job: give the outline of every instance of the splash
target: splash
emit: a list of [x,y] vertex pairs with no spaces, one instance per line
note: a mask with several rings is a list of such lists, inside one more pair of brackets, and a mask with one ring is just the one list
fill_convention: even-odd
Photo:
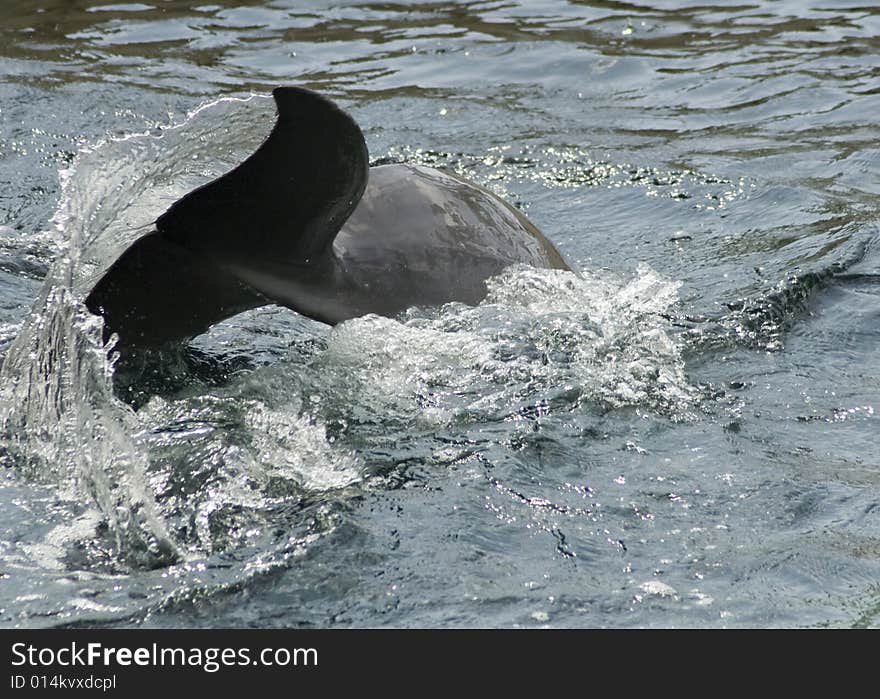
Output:
[[[102,144],[81,153],[71,171],[63,173],[63,197],[53,223],[60,253],[33,308],[7,352],[0,376],[0,457],[35,489],[44,487],[64,505],[34,516],[34,545],[18,558],[3,556],[16,577],[54,581],[55,593],[14,601],[32,617],[119,615],[232,585],[282,565],[337,527],[339,507],[383,480],[370,478],[391,463],[410,460],[443,465],[465,453],[443,427],[507,423],[555,413],[636,408],[677,420],[688,419],[697,400],[669,325],[668,310],[677,303],[677,284],[642,266],[630,280],[587,270],[580,274],[516,267],[489,281],[488,298],[476,308],[453,303],[437,309],[412,309],[396,319],[366,316],[329,329],[276,309],[254,311],[221,324],[197,342],[198,372],[190,361],[135,411],[115,393],[112,348],[103,346],[101,322],[81,304],[84,294],[118,254],[150,227],[157,214],[187,191],[222,174],[255,149],[274,120],[271,99],[223,100],[190,115],[183,125]],[[70,596],[64,587],[73,573],[93,592]],[[119,593],[112,576],[128,575]],[[223,380],[211,379],[215,364]]]
[[[252,142],[259,142],[260,135],[240,126],[247,110],[237,108],[234,100],[215,104],[209,118],[200,118],[204,108],[192,113],[182,127],[105,142],[81,151],[72,168],[61,173],[62,200],[52,222],[59,252],[35,304],[6,353],[0,375],[0,430],[3,461],[33,480],[55,484],[66,498],[88,497],[101,512],[121,557],[139,568],[166,565],[180,555],[158,512],[143,470],[147,460],[142,448],[129,436],[137,431],[133,412],[113,397],[112,366],[102,341],[101,320],[90,315],[82,303],[82,294],[126,246],[143,233],[169,200],[193,184],[217,176],[248,142],[240,134],[250,134]],[[212,155],[209,166],[200,155],[209,142]]]
[[370,316],[343,323],[332,331],[326,352],[316,361],[323,370],[336,373],[338,383],[351,386],[369,409],[438,425],[475,420],[507,420],[532,410],[575,410],[592,405],[606,408],[639,407],[656,411],[677,419],[687,419],[698,395],[688,381],[678,346],[672,338],[665,312],[677,301],[678,283],[664,279],[643,265],[631,281],[616,280],[586,272],[581,276],[563,271],[513,267],[490,281],[488,298],[475,309],[453,303],[436,310],[410,310],[399,320]]

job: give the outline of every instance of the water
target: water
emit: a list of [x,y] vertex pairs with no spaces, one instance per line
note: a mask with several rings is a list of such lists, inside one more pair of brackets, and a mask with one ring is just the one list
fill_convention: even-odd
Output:
[[[0,420],[0,623],[5,627],[84,626],[698,626],[877,626],[880,619],[880,459],[876,438],[880,400],[880,259],[877,43],[880,9],[856,2],[646,3],[564,2],[380,3],[173,1],[101,4],[96,0],[10,1],[0,7]],[[100,344],[100,323],[79,304],[91,281],[178,196],[241,161],[270,129],[274,109],[265,95],[276,84],[302,84],[331,94],[363,127],[374,163],[412,161],[452,169],[497,191],[529,214],[582,275],[514,268],[495,280],[482,306],[413,309],[398,319],[362,318],[331,329],[273,306],[230,319],[173,356],[151,357],[134,377],[117,377]]]

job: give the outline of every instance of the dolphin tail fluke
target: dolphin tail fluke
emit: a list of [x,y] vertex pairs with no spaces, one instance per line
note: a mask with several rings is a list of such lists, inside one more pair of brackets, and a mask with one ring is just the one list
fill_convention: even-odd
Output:
[[189,249],[203,251],[215,257],[241,258],[259,255],[277,262],[300,263],[326,250],[361,198],[368,178],[369,162],[367,148],[360,128],[349,115],[323,96],[301,88],[283,87],[273,91],[278,113],[277,122],[265,142],[246,160],[227,174],[191,192],[172,205],[157,221],[157,228],[162,235]]
[[152,233],[139,239],[122,254],[105,274],[87,297],[86,304],[92,313],[103,316],[105,343],[114,332],[119,336],[118,348],[123,352],[132,347],[151,348],[193,337],[207,330],[211,325],[240,312],[267,304],[265,299],[203,257],[163,238],[160,234]]
[[205,331],[210,325],[244,310],[273,302],[241,281],[233,270],[245,266],[257,270],[269,264],[303,269],[317,262],[331,248],[333,239],[357,205],[366,186],[370,161],[362,133],[352,118],[326,98],[305,89],[282,86],[273,92],[278,114],[276,125],[264,143],[239,166],[217,179],[186,194],[156,220],[156,230],[135,242],[110,268],[86,298],[87,308],[105,318],[105,339],[115,332],[120,336],[119,347],[152,347],[188,339]]

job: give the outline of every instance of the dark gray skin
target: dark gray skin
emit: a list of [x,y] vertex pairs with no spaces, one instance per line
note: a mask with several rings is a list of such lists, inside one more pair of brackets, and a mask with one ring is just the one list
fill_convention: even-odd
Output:
[[88,309],[105,317],[105,339],[115,332],[119,338],[117,348],[124,352],[182,342],[204,332],[213,324],[242,311],[272,303],[286,306],[308,317],[331,324],[372,313],[392,317],[411,306],[434,306],[453,301],[476,305],[487,296],[486,280],[514,263],[566,270],[570,268],[552,244],[518,211],[487,190],[454,175],[416,165],[391,165],[369,168],[366,146],[357,123],[330,101],[302,88],[278,88],[273,92],[278,108],[278,122],[263,146],[231,172],[183,197],[157,219],[156,228],[125,251],[86,297]]
[[523,263],[538,267],[569,268],[558,252],[523,215],[489,192],[462,179],[427,167],[412,165],[389,165],[371,168],[369,182],[360,203],[334,240],[330,251],[306,265],[293,265],[268,261],[231,261],[226,268],[237,278],[279,304],[290,307],[307,316],[331,324],[372,313],[392,317],[411,306],[435,306],[452,301],[475,305],[487,296],[486,280],[512,264]]

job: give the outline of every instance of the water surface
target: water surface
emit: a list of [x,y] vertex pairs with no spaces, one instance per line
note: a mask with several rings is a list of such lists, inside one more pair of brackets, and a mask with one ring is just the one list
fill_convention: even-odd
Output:
[[[0,326],[3,473],[0,482],[0,623],[4,626],[615,626],[877,626],[880,612],[880,456],[876,440],[880,390],[880,243],[878,235],[880,72],[880,9],[859,2],[584,2],[358,3],[25,0],[4,2],[0,14]],[[173,200],[245,158],[272,127],[274,107],[265,95],[277,84],[300,84],[332,95],[362,124],[374,163],[410,161],[454,170],[494,190],[524,210],[582,275],[514,268],[495,280],[483,305],[411,310],[397,319],[361,318],[331,329],[272,306],[227,321],[174,356],[156,357],[123,387],[100,343],[100,323],[79,304],[93,278]]]

